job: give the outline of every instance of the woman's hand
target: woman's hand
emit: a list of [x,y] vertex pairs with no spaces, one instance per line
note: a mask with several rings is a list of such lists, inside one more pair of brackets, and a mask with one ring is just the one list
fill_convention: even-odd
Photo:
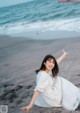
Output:
[[63,54],[64,56],[68,55],[68,51],[67,53],[63,48],[62,52],[63,50]]
[[40,95],[40,91],[37,90],[35,91],[30,103],[28,103],[30,104],[24,107],[20,108],[21,110],[27,113],[29,113],[29,111],[33,106],[35,101],[38,97]]
[[59,64],[68,54],[68,52],[66,52],[63,48],[62,52],[63,50],[63,54],[58,58],[57,59],[57,63]]
[[29,105],[26,106],[19,109],[21,109],[21,110],[27,113],[29,113],[29,111],[32,107]]

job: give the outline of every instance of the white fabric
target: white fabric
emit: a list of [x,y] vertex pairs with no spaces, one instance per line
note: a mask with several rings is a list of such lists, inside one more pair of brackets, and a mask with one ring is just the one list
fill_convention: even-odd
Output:
[[58,76],[54,78],[44,71],[40,71],[37,75],[36,84],[34,91],[38,90],[39,91],[41,92],[39,96],[35,102],[35,105],[42,107],[58,107],[62,106],[68,110],[74,110],[76,109],[80,102],[80,91],[77,87],[67,80],[59,76]]
[[63,99],[62,103],[63,107],[69,110],[71,110],[71,111],[76,109],[80,103],[80,89],[79,89],[73,84],[67,80],[63,78],[61,78],[62,80],[62,87]]

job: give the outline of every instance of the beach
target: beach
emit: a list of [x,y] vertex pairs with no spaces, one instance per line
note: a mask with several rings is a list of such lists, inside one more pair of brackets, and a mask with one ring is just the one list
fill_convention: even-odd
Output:
[[[44,57],[48,54],[49,54],[53,55],[56,59],[60,57],[63,53],[63,49],[68,52],[68,54],[66,58],[59,64],[59,72],[58,76],[60,76],[68,80],[78,87],[80,88],[80,4],[79,4],[75,2],[68,2],[62,3],[57,0],[14,0],[10,1],[10,0],[3,2],[4,1],[0,2],[0,6],[3,4],[3,7],[0,7],[0,112],[1,112],[1,105],[7,105],[8,107],[8,113],[22,113],[21,109],[20,108],[27,105],[31,100],[33,93],[34,95],[34,90],[36,83],[36,76],[35,70],[40,68],[41,63]],[[30,111],[30,113],[80,113],[80,108],[75,111],[71,112],[63,108],[43,108],[35,106]],[[19,2],[21,1],[26,1],[24,2]],[[9,5],[12,4],[14,5]]]
[[[0,87],[1,91],[0,96],[0,105],[5,104],[7,104],[9,108],[9,113],[22,113],[20,109],[22,107],[28,104],[29,103],[34,92],[35,83],[36,81],[36,77],[35,70],[39,68],[44,57],[45,56],[48,54],[52,54],[55,58],[58,58],[61,54],[62,56],[62,51],[63,49],[69,53],[67,57],[59,64],[59,70],[60,68],[59,76],[61,76],[67,79],[77,86],[80,87],[80,37],[70,38],[59,39],[43,40],[38,39],[38,40],[21,37],[10,37],[5,35],[1,35],[0,38]],[[77,110],[72,112],[68,111],[63,108],[42,108],[35,106],[34,106],[30,113],[53,113],[79,113],[80,111],[80,110]]]

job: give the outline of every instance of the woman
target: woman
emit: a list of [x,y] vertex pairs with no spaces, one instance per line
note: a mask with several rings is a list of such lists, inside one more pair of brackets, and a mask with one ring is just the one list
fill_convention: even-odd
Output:
[[63,54],[56,60],[52,55],[48,55],[44,58],[42,63],[40,69],[36,70],[37,76],[36,86],[34,90],[34,94],[31,101],[29,105],[26,106],[21,108],[23,112],[24,111],[28,113],[31,108],[32,108],[34,104],[41,107],[60,107],[62,106],[68,110],[73,111],[71,110],[75,110],[78,106],[80,102],[80,91],[77,87],[67,80],[59,76],[58,75],[59,70],[58,65],[67,55],[68,53],[63,50]]

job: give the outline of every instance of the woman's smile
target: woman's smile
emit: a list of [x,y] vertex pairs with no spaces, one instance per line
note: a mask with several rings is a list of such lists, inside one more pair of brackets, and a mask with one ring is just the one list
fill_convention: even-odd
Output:
[[52,70],[54,68],[55,64],[53,59],[50,59],[46,61],[45,66],[46,66],[46,70],[47,72]]

